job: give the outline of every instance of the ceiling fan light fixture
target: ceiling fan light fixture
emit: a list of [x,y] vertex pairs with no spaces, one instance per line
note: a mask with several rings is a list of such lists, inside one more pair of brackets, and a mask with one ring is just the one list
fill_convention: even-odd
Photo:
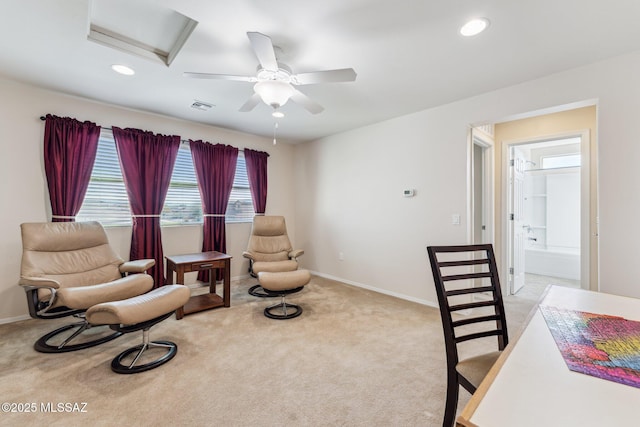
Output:
[[254,90],[266,104],[271,106],[276,109],[284,105],[294,93],[294,88],[288,83],[277,80],[267,80],[258,82],[254,87]]
[[461,27],[460,32],[461,35],[468,37],[474,36],[484,31],[489,27],[490,21],[486,18],[477,18],[469,21]]
[[273,117],[276,118],[283,118],[285,116],[283,112],[282,112],[277,109],[275,109],[272,114]]

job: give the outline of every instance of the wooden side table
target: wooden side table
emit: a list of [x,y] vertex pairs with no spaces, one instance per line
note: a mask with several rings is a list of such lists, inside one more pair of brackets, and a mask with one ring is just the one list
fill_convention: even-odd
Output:
[[[184,315],[224,306],[225,307],[230,307],[230,261],[232,257],[226,254],[215,251],[197,253],[171,256],[166,256],[167,264],[167,279],[169,284],[177,283],[184,285],[184,274],[190,272],[195,272],[205,270],[209,270],[210,274],[210,280],[209,293],[200,295],[192,296],[185,306],[176,310],[176,319],[182,319]],[[224,272],[223,291],[223,298],[216,294],[216,277],[215,270],[220,269]],[[176,274],[176,279],[174,282],[174,271]]]

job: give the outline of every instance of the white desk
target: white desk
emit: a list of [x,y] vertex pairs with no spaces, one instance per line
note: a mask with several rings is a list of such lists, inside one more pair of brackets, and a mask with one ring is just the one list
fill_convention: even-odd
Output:
[[[588,427],[640,425],[640,388],[633,387],[575,372],[569,370],[548,328],[544,318],[536,305],[520,336],[509,345],[466,406],[457,421],[459,426],[498,427],[536,427],[575,426]],[[581,311],[619,316],[632,320],[640,321],[640,299],[629,298],[555,286],[550,286],[540,304]]]

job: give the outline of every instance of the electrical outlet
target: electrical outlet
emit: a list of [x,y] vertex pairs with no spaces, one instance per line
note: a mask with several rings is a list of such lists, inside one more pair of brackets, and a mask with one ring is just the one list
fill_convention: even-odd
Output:
[[461,217],[460,214],[452,214],[451,219],[452,226],[453,225],[460,225],[461,221]]

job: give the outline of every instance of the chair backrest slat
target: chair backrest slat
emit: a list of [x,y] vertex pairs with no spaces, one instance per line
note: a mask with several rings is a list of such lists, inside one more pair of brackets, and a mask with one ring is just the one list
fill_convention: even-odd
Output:
[[485,307],[495,307],[496,302],[492,300],[482,301],[460,304],[452,305],[449,306],[449,311],[453,312],[455,311],[470,310]]
[[458,289],[446,291],[446,295],[447,297],[451,296],[468,294],[471,293],[488,292],[492,292],[492,287],[488,286],[481,286],[483,287],[478,287],[469,289],[469,288]]
[[466,325],[470,324],[479,323],[490,321],[495,321],[500,320],[500,317],[496,315],[491,315],[487,316],[475,317],[460,319],[462,320],[453,321],[452,324],[454,328],[457,327]]
[[459,360],[457,344],[465,341],[496,336],[498,343],[498,349],[502,350],[508,343],[507,327],[495,255],[491,244],[482,244],[478,245],[431,246],[427,248],[440,309],[445,339],[448,366],[454,369]]
[[495,329],[497,330],[492,330],[475,333],[460,336],[456,337],[455,342],[459,343],[475,339],[483,338],[493,336],[500,336],[504,332],[500,329]]
[[438,262],[438,264],[441,268],[444,267],[458,266],[473,265],[488,264],[490,260],[486,259],[470,259],[472,260],[468,260],[448,261]]
[[442,276],[442,280],[446,282],[448,281],[465,280],[471,279],[492,278],[492,272],[476,272],[474,273],[470,273]]

